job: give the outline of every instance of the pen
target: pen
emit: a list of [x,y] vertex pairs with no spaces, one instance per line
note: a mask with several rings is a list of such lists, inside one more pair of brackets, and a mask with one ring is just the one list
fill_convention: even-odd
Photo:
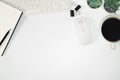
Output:
[[1,46],[7,37],[11,30],[12,29],[9,29],[0,42],[0,46]]

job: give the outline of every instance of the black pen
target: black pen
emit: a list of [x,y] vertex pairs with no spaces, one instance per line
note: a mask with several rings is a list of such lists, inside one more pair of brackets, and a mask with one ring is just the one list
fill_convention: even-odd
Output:
[[1,46],[7,37],[11,30],[10,28],[2,39],[0,43],[0,47]]

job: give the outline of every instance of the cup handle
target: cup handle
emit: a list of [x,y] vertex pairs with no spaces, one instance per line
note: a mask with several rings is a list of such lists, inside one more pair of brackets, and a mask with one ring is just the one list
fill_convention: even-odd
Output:
[[110,49],[112,50],[116,50],[116,43],[110,43]]

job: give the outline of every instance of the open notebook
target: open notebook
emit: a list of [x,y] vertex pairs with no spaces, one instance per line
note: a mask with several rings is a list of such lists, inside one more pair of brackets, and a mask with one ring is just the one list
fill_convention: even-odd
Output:
[[7,47],[8,43],[9,43],[12,36],[15,30],[20,18],[22,14],[22,11],[21,11],[10,6],[4,3],[0,2],[0,55],[4,56],[3,55]]

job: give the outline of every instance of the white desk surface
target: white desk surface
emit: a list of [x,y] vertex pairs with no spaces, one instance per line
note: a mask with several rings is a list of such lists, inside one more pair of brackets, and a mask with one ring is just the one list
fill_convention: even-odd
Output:
[[[93,43],[87,46],[81,46],[77,37],[74,25],[73,23],[74,19],[69,17],[69,12],[60,12],[58,13],[42,14],[38,14],[23,16],[11,41],[10,45],[9,45],[5,54],[3,57],[0,57],[0,80],[120,80],[120,50],[119,46],[116,50],[110,50],[109,47],[109,43],[105,40],[104,39],[100,33],[98,39]],[[98,24],[100,18],[99,17],[96,23]]]

